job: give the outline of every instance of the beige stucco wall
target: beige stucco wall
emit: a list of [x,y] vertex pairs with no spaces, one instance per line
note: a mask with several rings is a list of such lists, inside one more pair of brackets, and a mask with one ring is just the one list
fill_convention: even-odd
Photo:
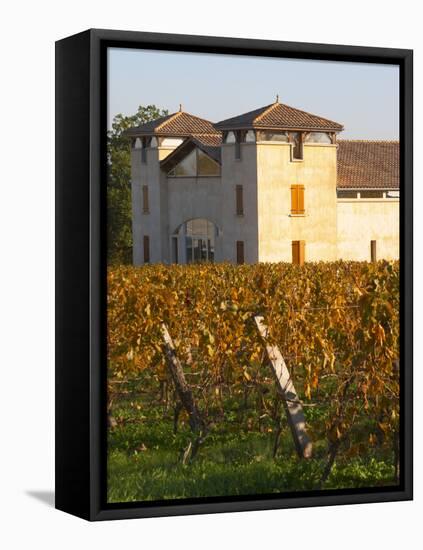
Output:
[[[238,240],[244,241],[244,257],[246,263],[254,263],[258,261],[258,221],[257,214],[258,210],[257,203],[257,159],[255,143],[242,143],[241,148],[241,160],[235,159],[235,144],[222,144],[222,165],[221,172],[222,186],[221,213],[222,235],[222,257],[224,261],[236,263],[236,244]],[[244,215],[240,216],[236,214],[236,185],[243,185],[243,199]]]
[[142,221],[143,219],[142,212],[141,167],[141,153],[140,149],[131,149],[131,185],[132,207],[132,227],[133,249],[133,261],[134,265],[141,265],[143,257],[142,246],[142,234],[143,226]]
[[[286,143],[261,142],[257,144],[257,162],[259,261],[269,262],[292,261],[292,240],[305,240],[305,261],[335,260],[337,252],[336,237],[336,146],[321,144],[304,144],[303,161],[291,160],[291,145]],[[294,183],[304,185],[305,216],[291,216],[291,187]]]
[[337,204],[338,224],[337,236],[338,246],[338,258],[346,260],[370,261],[370,240],[376,240],[376,259],[399,259],[399,199],[339,199]]
[[167,186],[169,207],[168,211],[169,229],[169,234],[171,234],[183,223],[189,220],[197,218],[205,218],[211,221],[219,227],[221,218],[221,179],[218,177],[175,177],[165,178],[166,182],[162,182]]
[[[148,148],[147,153],[147,164],[141,164],[141,150],[133,149],[131,153],[132,168],[131,172],[134,246],[133,257],[135,265],[143,264],[143,235],[150,235],[150,259],[152,263],[172,261],[171,236],[182,223],[195,218],[207,218],[218,227],[215,242],[215,261],[236,262],[236,240],[244,241],[244,253],[246,263],[292,261],[292,240],[305,240],[305,261],[360,260],[370,260],[370,240],[376,240],[377,258],[395,259],[399,257],[399,199],[336,199],[336,146],[324,144],[304,144],[304,160],[291,160],[291,145],[286,143],[260,142],[241,144],[241,160],[235,160],[235,144],[222,144],[221,177],[186,177],[168,178],[158,163],[172,151],[172,147]],[[305,216],[291,216],[291,188],[293,184],[305,185]],[[244,216],[236,215],[236,184],[243,185]],[[142,185],[148,185],[150,212],[144,213],[142,207]],[[184,258],[184,241],[180,239],[179,260]]]
[[[217,177],[166,177],[166,174],[162,174],[162,188],[166,188],[168,197],[167,214],[168,223],[166,228],[167,240],[168,248],[163,260],[167,262],[171,262],[169,242],[170,244],[170,236],[184,223],[190,220],[198,218],[203,218],[207,219],[215,224],[217,231],[215,238],[215,261],[218,262],[222,261],[221,234],[221,215],[222,205],[221,178]],[[179,258],[184,258],[183,243],[181,239],[179,251]],[[164,242],[164,249],[166,246],[166,242]]]
[[[167,224],[167,214],[168,202],[166,190],[160,184],[161,174],[159,162],[168,156],[175,147],[153,147],[146,150],[146,164],[141,164],[141,149],[131,149],[131,173],[133,229],[133,259],[134,265],[143,265],[143,236],[148,235],[150,239],[150,259],[152,263],[162,262],[168,253],[168,241],[165,235]],[[142,186],[147,184],[149,195],[149,213],[144,213],[142,205]]]

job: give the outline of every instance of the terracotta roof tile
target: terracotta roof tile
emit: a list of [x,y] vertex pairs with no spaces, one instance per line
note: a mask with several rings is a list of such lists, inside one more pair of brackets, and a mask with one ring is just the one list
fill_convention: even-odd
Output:
[[195,144],[207,154],[215,160],[221,164],[221,149],[222,137],[221,133],[216,133],[214,134],[195,134],[190,138]]
[[130,136],[150,135],[173,136],[189,136],[193,134],[218,133],[210,121],[197,117],[185,112],[181,111],[159,118],[155,120],[131,129],[126,132]]
[[237,129],[241,128],[274,129],[287,129],[326,130],[339,131],[343,130],[343,126],[337,122],[318,116],[309,113],[278,102],[274,103],[238,116],[221,121],[215,124],[215,127],[221,130]]
[[192,138],[200,143],[205,146],[216,147],[220,147],[220,146],[222,142],[222,135],[219,131],[214,133],[206,134],[192,134]]
[[399,141],[393,141],[338,140],[337,161],[337,187],[347,189],[370,189],[374,188],[385,189],[399,189]]

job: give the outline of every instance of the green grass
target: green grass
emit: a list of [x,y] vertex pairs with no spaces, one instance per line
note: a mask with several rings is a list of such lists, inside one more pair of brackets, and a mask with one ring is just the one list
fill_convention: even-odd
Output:
[[[264,432],[240,430],[235,418],[236,414],[229,408],[224,420],[213,426],[192,464],[182,466],[182,454],[192,437],[187,424],[182,422],[178,433],[173,435],[172,410],[164,413],[162,408],[138,396],[133,399],[121,399],[113,413],[119,424],[109,432],[108,475],[108,502],[117,502],[280,493],[313,489],[317,487],[325,465],[327,450],[325,441],[314,441],[313,460],[299,460],[295,452],[290,433],[286,425],[283,431],[277,457],[273,459],[272,454],[274,435],[270,424],[264,426]],[[365,455],[349,458],[340,453],[324,489],[368,487],[394,484],[393,458],[388,451],[376,447],[369,447]],[[324,411],[314,410],[306,413],[311,417],[324,419]]]

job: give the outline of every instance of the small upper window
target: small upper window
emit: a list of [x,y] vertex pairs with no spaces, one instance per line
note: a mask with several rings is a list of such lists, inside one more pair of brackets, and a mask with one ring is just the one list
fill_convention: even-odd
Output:
[[360,198],[383,198],[384,194],[382,190],[364,190],[360,191]]
[[235,135],[233,131],[229,131],[224,138],[224,142],[227,143],[235,143],[236,140]]
[[256,140],[256,136],[253,130],[249,130],[248,132],[247,130],[245,137],[245,141],[248,143],[254,143]]
[[338,189],[337,192],[337,197],[341,199],[356,199],[358,198],[357,194],[358,195],[357,191],[353,190],[348,190]]
[[306,136],[305,141],[305,142],[309,143],[313,143],[332,144],[331,139],[328,133],[322,132],[311,132]]
[[261,132],[260,135],[260,140],[263,141],[288,142],[288,136],[286,132]]

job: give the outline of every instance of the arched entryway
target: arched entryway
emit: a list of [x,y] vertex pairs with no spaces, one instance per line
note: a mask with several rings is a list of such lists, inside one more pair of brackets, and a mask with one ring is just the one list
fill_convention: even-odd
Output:
[[172,243],[172,263],[189,263],[214,262],[215,258],[215,250],[216,238],[218,234],[217,226],[211,221],[203,218],[195,218],[182,223],[176,230],[171,237]]

